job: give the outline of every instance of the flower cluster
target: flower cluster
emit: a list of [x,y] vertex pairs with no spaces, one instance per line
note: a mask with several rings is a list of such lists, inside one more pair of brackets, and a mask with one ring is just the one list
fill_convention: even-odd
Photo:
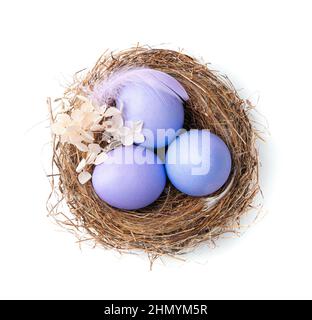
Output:
[[[141,143],[145,140],[142,133],[143,121],[138,121],[128,122],[125,124],[120,110],[115,107],[105,105],[97,106],[84,96],[76,96],[82,102],[79,108],[70,111],[58,113],[55,120],[51,126],[52,132],[60,138],[61,143],[69,143],[73,145],[85,155],[76,168],[78,175],[79,182],[83,184],[90,180],[91,175],[87,170],[88,165],[98,165],[105,161],[108,156],[106,147],[104,148],[100,146],[105,140],[106,144],[118,143],[128,146],[134,143]],[[95,140],[95,134],[99,134],[100,138]]]

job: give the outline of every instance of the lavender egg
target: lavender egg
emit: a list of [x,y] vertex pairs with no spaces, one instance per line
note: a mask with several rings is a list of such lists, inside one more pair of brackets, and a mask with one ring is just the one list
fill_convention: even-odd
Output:
[[94,95],[97,101],[101,103],[114,100],[116,105],[122,111],[125,122],[143,120],[143,133],[146,140],[140,145],[150,148],[161,148],[171,143],[176,136],[178,130],[182,128],[184,123],[184,102],[188,99],[188,95],[182,85],[173,77],[161,71],[145,68],[138,68],[116,72],[94,90]]
[[206,196],[213,193],[222,187],[228,179],[231,171],[231,155],[227,146],[222,139],[206,130],[191,130],[178,136],[169,147],[166,154],[166,170],[168,177],[173,185],[179,190],[184,193],[193,196]]
[[109,152],[108,157],[102,164],[95,166],[92,177],[92,184],[97,196],[110,205],[119,209],[134,210],[142,208],[154,202],[161,195],[166,183],[166,176],[164,164],[152,151],[142,147],[133,145],[127,147],[121,146]]

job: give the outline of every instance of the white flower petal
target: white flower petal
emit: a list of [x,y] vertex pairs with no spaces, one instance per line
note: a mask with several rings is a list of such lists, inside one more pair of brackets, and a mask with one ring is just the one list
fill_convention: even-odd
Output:
[[76,169],[76,172],[79,173],[85,168],[86,164],[86,159],[83,158],[78,165]]
[[133,140],[133,136],[131,135],[125,135],[127,136],[122,136],[121,139],[121,141],[124,146],[128,146],[132,145],[134,141]]
[[94,162],[95,165],[98,165],[104,162],[108,157],[107,153],[105,152],[103,152],[99,154],[96,158]]
[[145,138],[143,134],[141,133],[136,133],[135,132],[134,137],[133,139],[135,143],[143,143],[145,140]]
[[124,106],[124,102],[123,101],[119,101],[119,106],[118,106],[121,113],[122,113]]
[[143,127],[143,121],[135,121],[133,124],[134,131],[137,133],[141,132]]
[[78,179],[81,184],[84,184],[92,178],[90,177],[92,177],[90,173],[86,171],[82,171],[78,176]]
[[110,107],[105,111],[104,116],[107,117],[111,117],[116,115],[120,115],[120,110],[119,110],[115,107]]
[[131,134],[131,129],[127,127],[122,127],[120,128],[119,128],[118,132],[120,136],[126,136],[130,134]]

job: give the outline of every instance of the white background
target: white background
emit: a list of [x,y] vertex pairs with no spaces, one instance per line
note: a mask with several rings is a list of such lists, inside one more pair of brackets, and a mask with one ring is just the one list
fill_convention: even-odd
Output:
[[[312,12],[311,1],[161,1],[57,1],[11,1],[0,1],[0,127],[1,133],[0,180],[1,184],[0,223],[0,298],[97,298],[101,299],[196,298],[208,299],[231,298],[312,298],[312,261],[311,158],[311,92],[312,52],[311,48]],[[264,207],[262,217],[239,238],[220,240],[216,249],[203,248],[186,257],[186,262],[165,259],[156,262],[153,271],[149,271],[148,260],[141,255],[120,255],[114,252],[84,247],[80,250],[73,236],[61,230],[46,217],[45,202],[50,188],[42,166],[46,163],[45,150],[50,139],[45,101],[47,96],[59,96],[74,72],[86,67],[90,68],[105,48],[122,49],[138,43],[156,46],[162,44],[173,49],[184,48],[187,52],[203,58],[231,78],[243,97],[251,97],[258,102],[259,120],[269,124],[269,133],[260,148],[262,166],[261,183],[264,195]]]

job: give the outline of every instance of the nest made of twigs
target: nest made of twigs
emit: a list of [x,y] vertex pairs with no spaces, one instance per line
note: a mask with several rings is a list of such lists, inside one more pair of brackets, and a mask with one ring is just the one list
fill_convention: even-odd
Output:
[[[204,241],[213,242],[222,234],[239,230],[240,217],[251,208],[255,196],[259,190],[258,181],[258,158],[255,143],[257,134],[250,119],[251,104],[240,98],[229,80],[188,55],[170,50],[138,47],[116,53],[105,53],[98,61],[93,69],[81,80],[75,79],[75,83],[66,90],[65,96],[69,97],[73,109],[79,101],[75,97],[93,89],[94,85],[103,80],[108,74],[122,67],[133,67],[144,66],[160,70],[173,76],[184,86],[190,98],[185,107],[185,128],[208,129],[222,138],[229,147],[232,157],[232,170],[230,178],[224,187],[213,195],[206,197],[192,197],[181,193],[172,186],[169,181],[162,195],[155,203],[141,210],[129,211],[116,209],[103,202],[95,193],[90,182],[84,185],[79,184],[75,170],[80,159],[80,153],[73,145],[61,144],[55,139],[53,145],[53,157],[54,171],[52,175],[52,193],[55,197],[50,198],[49,211],[60,223],[76,233],[80,240],[91,240],[107,248],[114,248],[122,251],[140,249],[154,257],[166,254],[171,255],[182,253]],[[70,210],[70,217],[62,210],[60,204],[65,201]],[[56,165],[58,172],[54,172]]]

